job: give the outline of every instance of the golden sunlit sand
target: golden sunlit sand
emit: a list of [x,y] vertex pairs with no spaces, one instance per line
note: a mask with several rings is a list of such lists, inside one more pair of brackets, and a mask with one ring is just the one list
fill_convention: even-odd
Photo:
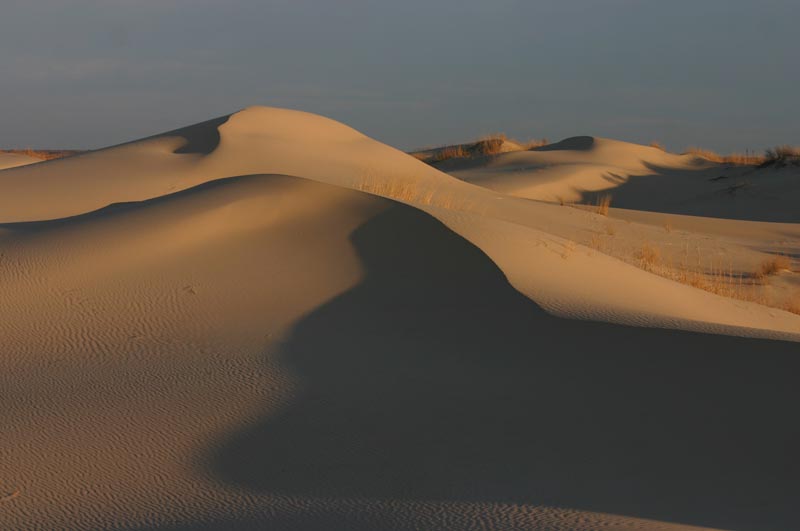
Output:
[[785,459],[796,451],[800,322],[800,167],[730,164],[604,138],[576,137],[550,144],[476,144],[448,153],[406,154],[325,117],[277,108],[251,107],[231,115],[121,145],[43,162],[24,154],[0,153],[0,422],[0,529],[389,529],[592,530],[793,529],[800,523],[796,508],[796,464]]

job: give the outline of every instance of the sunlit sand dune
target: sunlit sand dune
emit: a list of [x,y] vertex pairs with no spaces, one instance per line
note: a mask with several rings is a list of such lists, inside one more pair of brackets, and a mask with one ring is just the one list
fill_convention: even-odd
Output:
[[[794,253],[770,286],[788,293],[795,285],[800,233],[796,225],[672,216],[675,229],[667,232],[653,213],[613,209],[609,216],[532,199],[496,177],[468,178],[458,172],[491,171],[491,162],[447,174],[326,117],[257,106],[229,116],[119,146],[0,172],[0,426],[0,529],[178,529],[685,530],[701,529],[778,530],[797,528],[795,464],[785,462],[798,441],[792,418],[800,393],[796,384],[800,315],[773,306],[727,297],[671,280],[623,259],[621,249],[656,241],[666,244],[715,242],[737,268],[749,268],[777,245]],[[602,157],[632,173],[643,168],[640,157],[693,171],[697,162],[649,148],[633,153],[622,143],[601,141]],[[506,153],[500,157],[547,156],[550,164],[590,165],[599,141],[579,139],[566,150]],[[601,191],[602,175],[564,176],[570,185],[549,176],[549,194],[578,185]],[[589,245],[590,236],[610,231],[625,243],[612,253]]]
[[21,154],[0,152],[0,170],[39,162],[39,159]]

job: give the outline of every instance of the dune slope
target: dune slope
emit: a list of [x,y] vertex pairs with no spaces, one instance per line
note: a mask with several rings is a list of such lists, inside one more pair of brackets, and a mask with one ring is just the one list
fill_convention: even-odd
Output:
[[613,195],[613,205],[623,208],[688,215],[749,220],[797,223],[800,219],[796,204],[799,198],[797,183],[799,171],[797,167],[767,168],[714,163],[694,155],[675,155],[656,148],[596,137],[574,137],[543,147],[480,158],[448,161],[436,166],[464,181],[516,196],[552,202],[575,202],[594,203],[600,195]]
[[26,155],[15,153],[10,153],[0,152],[0,170],[21,166],[38,162],[41,160]]

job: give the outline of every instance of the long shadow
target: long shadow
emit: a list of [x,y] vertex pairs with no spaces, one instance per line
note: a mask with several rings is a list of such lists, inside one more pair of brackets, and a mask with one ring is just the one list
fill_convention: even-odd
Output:
[[508,502],[551,505],[740,530],[800,529],[797,447],[800,433],[795,417],[800,397],[800,348],[797,344],[611,325],[553,318],[511,287],[500,271],[483,253],[427,215],[395,205],[357,230],[352,237],[367,273],[362,283],[314,311],[299,323],[282,348],[284,361],[304,384],[304,391],[285,411],[231,436],[212,456],[211,467],[222,480],[260,491],[296,496],[354,497],[384,499]]
[[800,211],[793,202],[784,197],[785,191],[774,183],[773,171],[745,167],[727,166],[719,168],[696,168],[678,169],[643,163],[650,173],[625,179],[610,172],[604,178],[616,186],[612,190],[584,191],[579,203],[595,204],[599,197],[610,193],[613,197],[612,205],[617,207],[676,214],[757,221],[792,223],[800,222]]

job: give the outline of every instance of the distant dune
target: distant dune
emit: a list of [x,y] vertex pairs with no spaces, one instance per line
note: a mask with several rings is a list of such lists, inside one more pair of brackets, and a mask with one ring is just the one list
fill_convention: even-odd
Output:
[[[434,166],[381,143],[331,119],[296,111],[254,106],[237,113],[141,140],[36,165],[22,155],[0,154],[0,415],[0,528],[5,529],[592,530],[782,530],[800,527],[796,504],[796,408],[800,309],[798,168],[741,167],[602,138],[578,137],[542,146],[473,145],[470,157],[441,157]],[[610,193],[610,209],[592,207]]]
[[4,169],[38,162],[41,160],[27,155],[7,152],[0,152],[0,169]]

